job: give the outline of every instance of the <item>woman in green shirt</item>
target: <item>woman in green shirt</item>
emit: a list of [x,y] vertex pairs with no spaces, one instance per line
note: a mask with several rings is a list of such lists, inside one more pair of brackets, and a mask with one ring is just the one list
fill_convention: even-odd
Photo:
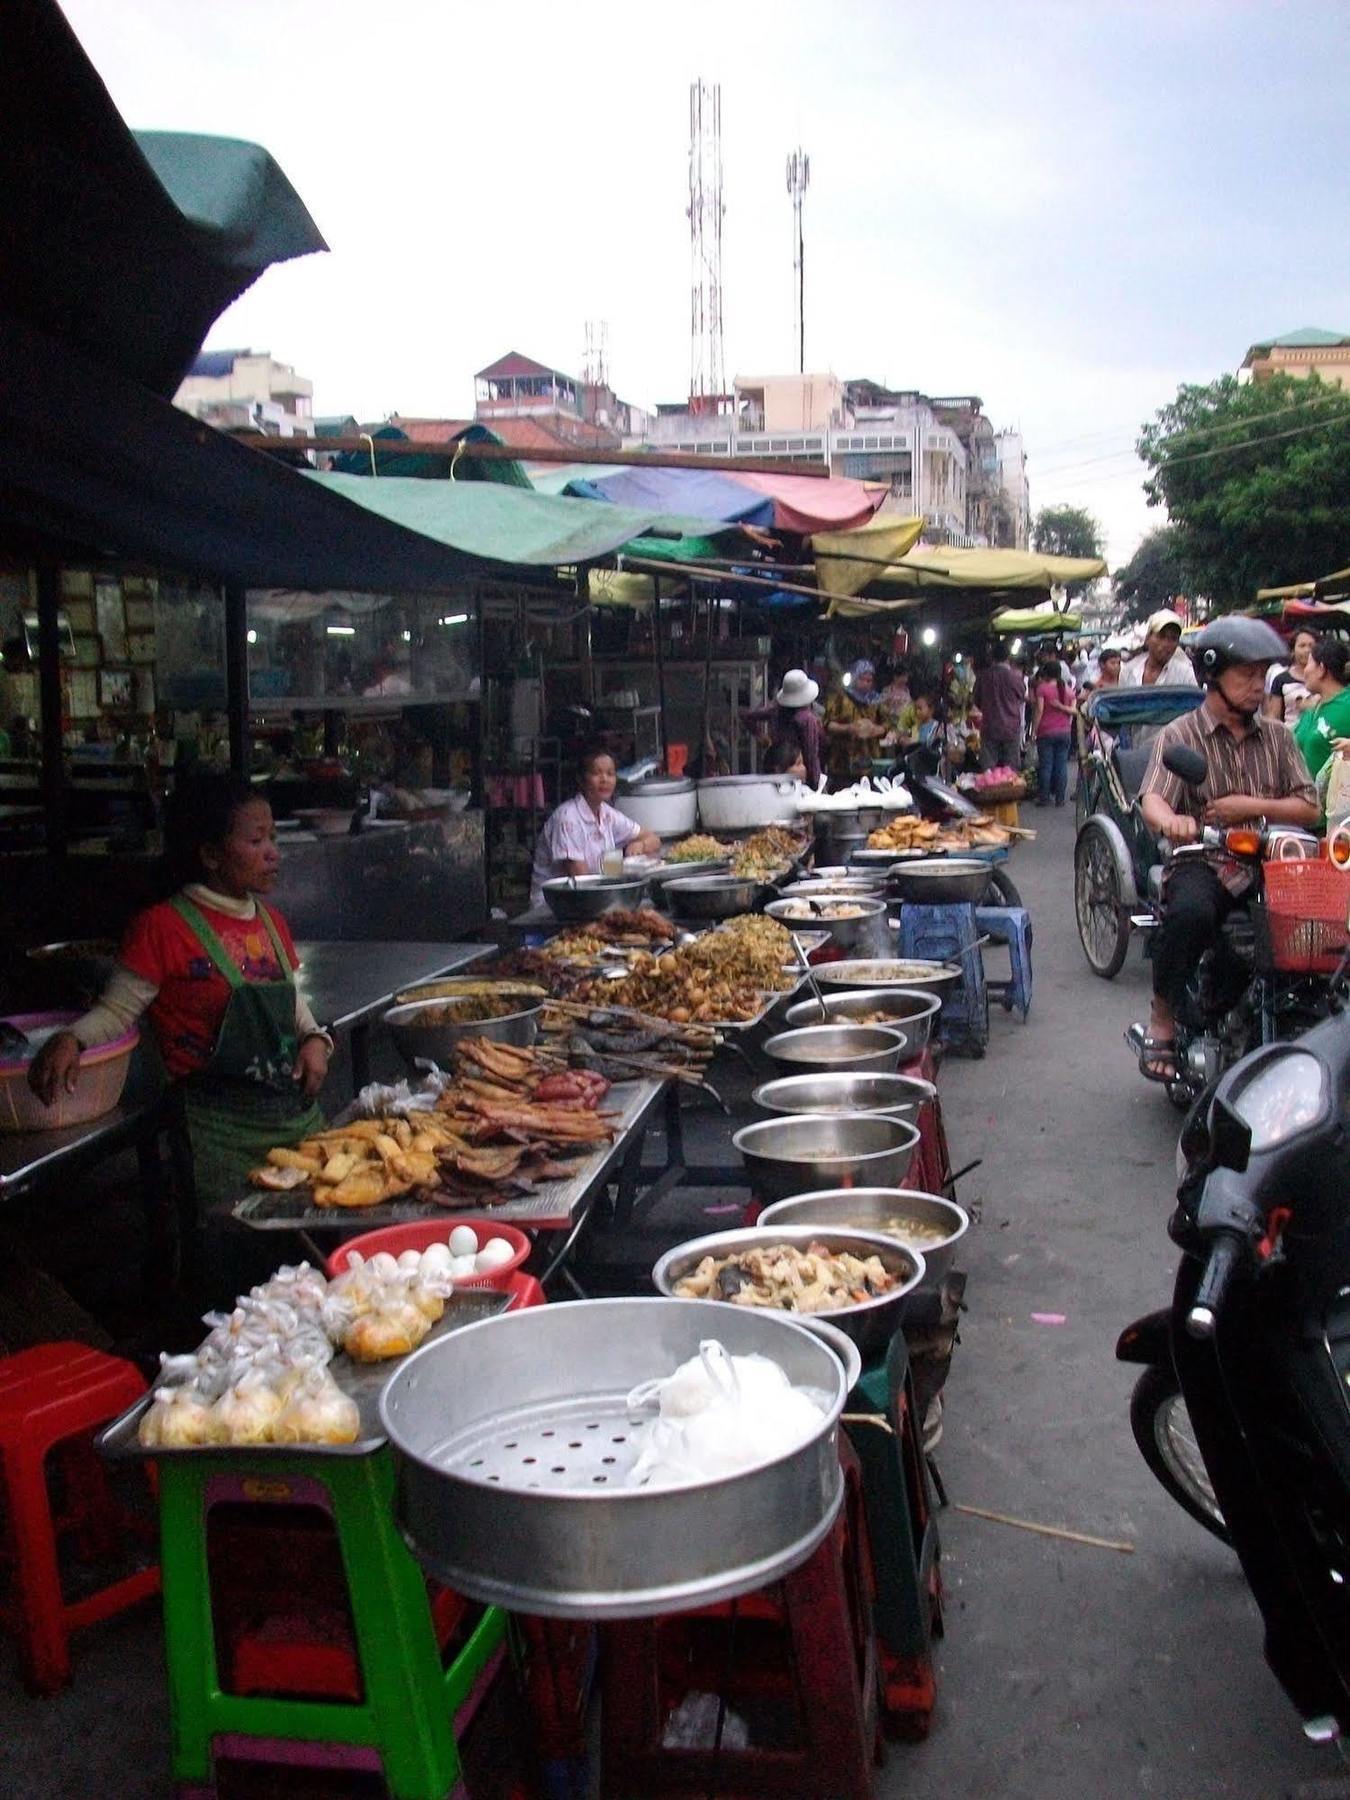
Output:
[[1311,652],[1304,675],[1304,682],[1317,699],[1316,705],[1303,710],[1294,729],[1295,740],[1315,781],[1332,752],[1334,738],[1350,737],[1350,691],[1347,687],[1347,666],[1350,662],[1350,645],[1338,638],[1321,637]]

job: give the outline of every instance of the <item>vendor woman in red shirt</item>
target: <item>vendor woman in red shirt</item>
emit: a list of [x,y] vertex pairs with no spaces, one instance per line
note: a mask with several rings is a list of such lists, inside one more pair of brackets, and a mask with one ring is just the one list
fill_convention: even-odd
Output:
[[241,779],[221,772],[203,772],[179,783],[170,799],[165,827],[168,898],[137,914],[126,933],[112,977],[95,1008],[45,1043],[30,1066],[29,1085],[49,1106],[60,1090],[73,1091],[81,1049],[109,1041],[147,1014],[167,1073],[181,1093],[192,1157],[199,1218],[219,1220],[245,1192],[247,1171],[265,1160],[267,1149],[292,1143],[325,1125],[314,1099],[325,1079],[333,1042],[318,1026],[293,977],[299,961],[288,926],[259,899],[274,886],[280,860],[270,805]]

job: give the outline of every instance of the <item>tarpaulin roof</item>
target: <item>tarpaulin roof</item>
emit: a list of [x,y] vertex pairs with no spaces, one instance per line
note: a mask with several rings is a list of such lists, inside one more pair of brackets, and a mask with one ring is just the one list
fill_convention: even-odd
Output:
[[824,595],[854,597],[878,575],[911,550],[922,534],[924,520],[920,517],[901,519],[876,518],[859,529],[841,532],[817,532],[812,536],[811,547],[815,562],[817,584]]
[[1333,572],[1314,581],[1305,581],[1284,586],[1261,589],[1256,592],[1256,600],[1308,598],[1313,599],[1327,592],[1342,592],[1350,590],[1350,566]]
[[270,155],[256,144],[177,133],[131,133],[54,0],[5,0],[0,16],[0,309],[169,395],[176,389],[214,319],[272,263],[327,248],[306,208]]
[[593,480],[573,479],[564,491],[584,499],[598,499],[630,507],[656,507],[663,511],[714,522],[741,522],[764,527],[773,525],[774,507],[772,500],[748,488],[741,477],[727,473],[681,468],[622,467]]
[[533,485],[519,462],[469,458],[452,460],[443,455],[381,454],[380,445],[386,443],[424,442],[445,447],[455,443],[500,443],[501,439],[483,425],[465,422],[452,432],[448,425],[441,436],[407,431],[403,425],[388,423],[370,433],[371,447],[335,454],[332,465],[337,472],[363,477],[372,475],[372,455],[375,463],[374,473],[406,478],[487,481],[529,490]]
[[[1067,558],[1013,550],[945,547],[913,551],[873,576],[873,584],[906,590],[912,594],[935,590],[961,590],[994,594],[1009,591],[1039,591],[1047,594],[1052,587],[1075,581],[1089,580],[1106,572],[1106,563],[1100,558]],[[895,599],[848,598],[832,600],[829,611],[832,616],[859,617],[894,609],[906,603]]]
[[857,528],[869,521],[886,498],[886,485],[833,477],[826,479],[785,473],[736,473],[733,478],[774,499],[774,528],[804,535],[823,530]]
[[549,496],[488,483],[465,483],[384,477],[374,480],[349,475],[310,472],[305,479],[424,537],[473,557],[517,565],[558,566],[598,560],[653,532],[674,538],[688,533],[701,540],[707,532],[707,521],[559,496]]
[[1015,609],[1009,608],[995,614],[989,623],[997,634],[1050,635],[1079,631],[1082,623],[1081,614],[1074,611],[1056,612],[1049,609]]

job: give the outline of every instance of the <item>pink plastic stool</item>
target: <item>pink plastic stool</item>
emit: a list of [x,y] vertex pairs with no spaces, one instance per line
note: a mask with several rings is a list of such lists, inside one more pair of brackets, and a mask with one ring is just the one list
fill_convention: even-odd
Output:
[[[27,1685],[38,1693],[54,1693],[70,1680],[69,1635],[158,1592],[158,1567],[128,1575],[71,1604],[63,1601],[57,1553],[58,1522],[53,1516],[47,1482],[46,1458],[53,1449],[112,1420],[145,1394],[145,1384],[132,1364],[77,1343],[61,1342],[36,1347],[0,1361],[0,1466],[17,1604],[6,1617],[17,1637]],[[99,1517],[89,1505],[89,1494],[76,1496],[73,1523],[102,1537],[112,1521],[112,1497],[101,1484]],[[87,1475],[92,1462],[75,1465]]]

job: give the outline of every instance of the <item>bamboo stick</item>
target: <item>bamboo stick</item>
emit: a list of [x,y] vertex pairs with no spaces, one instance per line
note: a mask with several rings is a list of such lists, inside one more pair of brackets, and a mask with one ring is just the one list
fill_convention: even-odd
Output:
[[992,1510],[961,1503],[953,1503],[953,1510],[966,1515],[1001,1524],[1058,1540],[1125,1554],[1134,1554],[1135,1548],[1132,1542],[1108,1539],[1023,1519]]

